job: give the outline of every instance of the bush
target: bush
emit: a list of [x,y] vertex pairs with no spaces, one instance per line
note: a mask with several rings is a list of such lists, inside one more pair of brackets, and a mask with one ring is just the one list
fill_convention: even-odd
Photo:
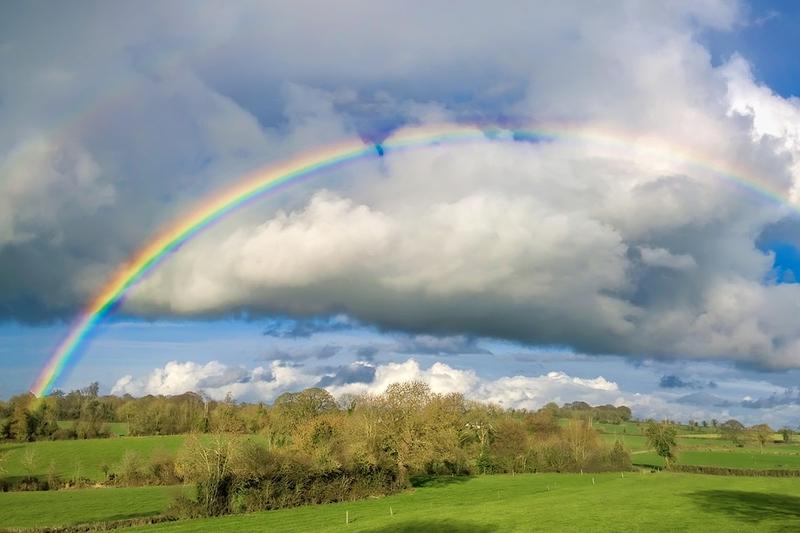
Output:
[[147,468],[148,483],[162,485],[172,485],[180,482],[175,469],[175,458],[171,455],[162,451],[156,451],[151,458]]
[[126,485],[139,485],[146,481],[147,476],[144,470],[144,464],[140,456],[137,452],[130,450],[126,450],[123,455],[115,473],[115,478],[120,483]]
[[387,494],[404,487],[395,468],[379,465],[354,464],[331,467],[332,462],[318,463],[317,458],[292,450],[271,451],[261,444],[242,438],[218,436],[210,443],[205,445],[195,438],[189,440],[181,451],[177,463],[177,470],[185,481],[195,483],[196,495],[193,500],[182,497],[175,500],[169,512],[180,517],[214,516],[234,512],[246,512],[342,501]]
[[59,428],[51,434],[51,439],[56,440],[72,440],[77,439],[77,434],[75,430],[71,428]]
[[800,477],[800,470],[786,469],[760,469],[738,468],[711,466],[685,465],[674,465],[669,469],[675,472],[730,476],[745,476],[768,477]]

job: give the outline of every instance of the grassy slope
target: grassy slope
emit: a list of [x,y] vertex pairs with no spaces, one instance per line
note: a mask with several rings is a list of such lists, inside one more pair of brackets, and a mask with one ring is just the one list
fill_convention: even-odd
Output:
[[[509,476],[486,476],[466,480],[456,479],[444,486],[427,487],[381,499],[342,504],[306,507],[212,519],[186,521],[154,526],[165,531],[233,531],[240,533],[251,531],[342,531],[345,527],[345,512],[349,511],[351,522],[347,531],[451,531],[460,532],[521,531],[707,531],[778,530],[795,531],[800,529],[800,484],[791,479],[741,478],[666,473],[648,474],[630,474],[623,479],[618,474],[598,475],[594,486],[590,475],[545,474]],[[395,516],[388,514],[391,506]]]
[[0,450],[6,457],[4,468],[6,477],[19,477],[27,474],[22,462],[26,449],[34,450],[36,467],[33,474],[46,479],[49,466],[52,460],[57,475],[66,478],[72,477],[78,469],[80,476],[99,481],[104,478],[101,467],[104,463],[112,468],[117,465],[126,450],[134,450],[147,460],[156,450],[174,454],[183,442],[186,436],[155,436],[151,437],[127,437],[103,439],[54,441],[44,441],[29,443],[0,443]]
[[135,488],[91,489],[64,491],[20,492],[0,493],[0,527],[28,527],[64,525],[158,515],[165,510],[175,494],[184,489],[180,487],[142,487]]

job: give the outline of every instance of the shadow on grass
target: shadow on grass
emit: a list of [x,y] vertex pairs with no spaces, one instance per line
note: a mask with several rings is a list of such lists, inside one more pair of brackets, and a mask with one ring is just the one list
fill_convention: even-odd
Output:
[[443,476],[421,475],[412,477],[411,482],[412,486],[417,488],[424,487],[446,487],[451,485],[464,483],[472,479],[473,476]]
[[401,522],[379,528],[368,530],[368,533],[410,533],[425,532],[458,533],[491,533],[499,530],[496,526],[489,524],[478,524],[455,520],[412,520],[414,521]]
[[781,494],[726,490],[706,490],[692,493],[688,495],[699,506],[708,511],[728,514],[735,518],[746,522],[755,523],[767,519],[790,520],[800,526],[800,497]]

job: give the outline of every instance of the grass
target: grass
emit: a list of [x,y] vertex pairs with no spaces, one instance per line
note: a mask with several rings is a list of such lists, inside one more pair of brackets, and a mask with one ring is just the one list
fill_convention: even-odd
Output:
[[79,524],[97,521],[102,521],[153,516],[163,512],[176,493],[186,489],[182,487],[140,487],[132,488],[89,489],[62,491],[25,492],[0,493],[0,528],[47,527]]
[[[678,450],[677,457],[678,464],[705,466],[717,466],[733,468],[772,469],[800,469],[800,454],[775,453],[770,450],[760,454],[757,448],[732,448],[727,450]],[[663,459],[659,457],[653,452],[649,451],[643,453],[633,453],[632,458],[633,463],[637,465],[648,465],[663,466]]]
[[[113,469],[119,462],[126,450],[134,450],[147,460],[154,452],[165,452],[174,455],[185,439],[185,435],[171,436],[129,437],[83,440],[41,441],[29,443],[17,443],[9,442],[0,444],[0,451],[5,457],[3,477],[14,478],[22,477],[30,474],[45,479],[52,463],[55,475],[63,478],[84,477],[94,481],[104,480],[102,466],[107,465]],[[34,469],[31,473],[26,470],[24,460],[27,450],[33,450],[35,461]]]
[[[231,532],[265,531],[302,532],[353,531],[380,532],[445,531],[474,533],[508,531],[710,531],[718,532],[750,530],[769,531],[800,531],[800,485],[793,479],[723,477],[667,473],[644,473],[587,475],[563,474],[506,475],[441,479],[413,491],[384,498],[348,503],[305,507],[217,518],[167,523],[153,527],[166,532]],[[350,525],[344,525],[349,514]]]

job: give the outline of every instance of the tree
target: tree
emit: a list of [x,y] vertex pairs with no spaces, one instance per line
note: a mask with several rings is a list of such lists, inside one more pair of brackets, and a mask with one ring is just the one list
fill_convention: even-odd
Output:
[[674,451],[676,446],[676,439],[677,431],[673,425],[665,422],[659,423],[652,421],[646,427],[645,433],[648,443],[665,462],[666,468],[669,469],[675,459]]
[[718,426],[722,437],[722,438],[730,441],[736,445],[741,445],[741,439],[745,431],[745,426],[740,422],[734,419],[731,419]]
[[790,428],[786,427],[785,427],[780,430],[780,431],[783,441],[786,444],[790,443],[792,439],[793,432]]
[[177,474],[186,482],[194,483],[196,488],[197,501],[204,516],[216,516],[226,513],[229,509],[229,501],[233,491],[234,478],[233,465],[237,453],[240,449],[237,445],[237,441],[232,437],[217,433],[209,441],[203,442],[195,435],[190,435],[178,455],[175,466]]
[[20,442],[26,442],[32,440],[35,432],[34,419],[25,405],[17,404],[12,415],[11,426],[11,432],[14,439]]
[[760,453],[763,454],[763,448],[765,443],[768,442],[774,432],[767,424],[759,424],[751,427],[749,431],[752,436],[752,438],[758,442],[760,447]]
[[379,421],[384,448],[394,457],[401,482],[407,482],[409,471],[417,469],[428,462],[430,457],[429,452],[430,425],[423,412],[432,397],[429,386],[420,380],[389,385],[384,393],[379,397],[377,406],[381,413]]
[[58,429],[56,406],[55,399],[48,397],[39,401],[39,405],[32,414],[35,438],[50,438]]
[[99,383],[95,381],[91,383],[81,391],[83,395],[92,398],[97,398],[99,393]]
[[504,419],[497,426],[494,441],[491,446],[491,451],[496,460],[504,471],[514,474],[518,471],[525,470],[525,463],[528,441],[528,436],[522,423],[516,420],[510,419]]
[[527,430],[532,433],[538,436],[545,436],[554,434],[559,432],[560,428],[556,416],[557,409],[555,410],[546,406],[534,413],[527,413],[524,419]]
[[630,455],[620,440],[616,440],[609,454],[610,463],[617,469],[621,471],[630,470],[632,467]]
[[37,467],[37,459],[36,452],[35,448],[31,447],[27,447],[22,457],[22,464],[28,478],[29,479],[33,478],[34,473]]
[[600,447],[597,434],[591,427],[587,421],[575,419],[569,421],[564,431],[564,436],[569,446],[572,460],[576,468],[583,470],[587,465],[593,451]]

